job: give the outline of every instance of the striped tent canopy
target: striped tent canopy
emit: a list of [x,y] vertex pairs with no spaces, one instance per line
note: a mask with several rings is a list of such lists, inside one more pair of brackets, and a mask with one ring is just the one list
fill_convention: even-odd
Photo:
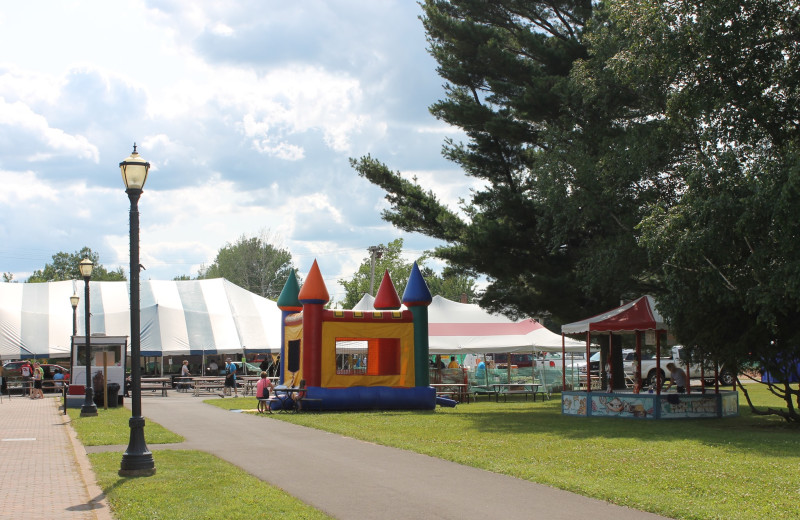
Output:
[[[531,319],[513,321],[502,315],[492,314],[474,304],[464,304],[452,301],[438,295],[433,297],[431,304],[428,308],[429,350],[431,354],[487,353],[492,352],[504,353],[513,352],[555,351],[562,349],[562,336],[552,332],[543,325]],[[374,298],[367,293],[353,309],[363,311],[374,310]],[[567,351],[585,352],[585,343],[566,337],[564,341]]]
[[[280,329],[281,313],[275,302],[254,294],[224,279],[184,281],[141,281],[141,353],[148,356],[250,352],[278,352],[280,348]],[[0,355],[3,359],[39,357],[69,357],[73,321],[69,297],[76,293],[81,299],[77,311],[77,335],[85,335],[84,282],[63,281],[38,284],[16,283],[0,283]],[[90,282],[90,332],[116,336],[130,336],[129,291],[128,282]]]

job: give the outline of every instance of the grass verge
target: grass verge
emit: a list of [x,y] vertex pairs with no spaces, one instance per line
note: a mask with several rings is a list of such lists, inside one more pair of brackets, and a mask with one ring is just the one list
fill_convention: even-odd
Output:
[[[105,410],[99,408],[97,417],[80,417],[80,409],[67,409],[72,426],[75,430],[81,443],[87,446],[112,445],[127,445],[130,437],[130,428],[128,422],[131,416],[131,411],[123,407],[116,407]],[[146,419],[145,428],[147,444],[166,444],[183,442],[184,438],[164,428],[158,424]]]
[[[202,519],[250,520],[263,518],[278,519],[326,519],[330,517],[280,490],[265,483],[233,465],[207,453],[187,450],[154,450],[153,455],[157,471],[154,476],[143,478],[123,478],[118,476],[121,452],[88,454],[98,481],[108,500],[117,520],[163,520]],[[128,444],[130,410],[121,407],[98,411],[98,416],[81,418],[79,409],[67,409],[72,425],[82,443],[88,446]],[[145,428],[148,445],[183,442],[184,438],[147,419]]]
[[[566,417],[561,414],[559,395],[546,402],[473,403],[452,408],[439,408],[434,412],[410,412],[402,411],[298,414],[274,414],[269,417],[373,442],[405,449],[536,482],[638,509],[682,519],[706,519],[799,518],[797,501],[800,489],[800,431],[775,418],[755,416],[747,409],[743,398],[740,418],[661,421]],[[760,385],[747,385],[755,404],[781,406],[785,403],[774,398]],[[253,397],[207,401],[214,405],[231,409],[255,409],[256,401]]]
[[330,517],[284,492],[261,481],[255,477],[216,457],[199,451],[172,450],[157,450],[153,454],[157,470],[154,476],[139,478],[123,478],[118,476],[119,453],[98,453],[89,455],[100,486],[105,492],[116,517],[121,520],[211,520],[224,519],[228,520],[279,519],[326,519]]

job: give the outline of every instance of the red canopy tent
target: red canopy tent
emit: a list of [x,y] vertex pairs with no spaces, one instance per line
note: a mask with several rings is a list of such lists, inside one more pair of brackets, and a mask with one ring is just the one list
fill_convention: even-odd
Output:
[[[663,318],[656,308],[656,303],[652,296],[646,295],[608,311],[586,319],[568,324],[562,325],[562,338],[567,334],[576,334],[585,333],[586,337],[587,360],[589,359],[590,336],[592,332],[603,332],[623,334],[636,334],[636,354],[637,360],[641,360],[641,331],[655,331],[658,370],[657,393],[660,393],[661,382],[660,371],[660,333],[668,330]],[[636,378],[636,388],[641,388],[641,374],[640,363],[637,363]],[[591,390],[590,379],[590,371],[587,364],[587,389]]]

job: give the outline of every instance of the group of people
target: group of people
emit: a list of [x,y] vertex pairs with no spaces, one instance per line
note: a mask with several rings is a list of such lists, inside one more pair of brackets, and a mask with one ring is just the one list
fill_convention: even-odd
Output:
[[33,388],[30,394],[30,399],[35,399],[44,398],[42,383],[44,379],[44,370],[38,362],[34,362],[34,365],[26,364],[21,367],[21,371],[23,380],[25,382],[33,381]]

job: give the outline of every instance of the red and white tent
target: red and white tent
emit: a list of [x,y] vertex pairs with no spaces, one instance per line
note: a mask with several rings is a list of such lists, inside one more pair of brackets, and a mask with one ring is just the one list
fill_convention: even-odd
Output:
[[[552,332],[543,325],[531,319],[513,321],[504,316],[489,313],[477,305],[458,303],[439,296],[434,296],[431,304],[428,308],[429,350],[431,354],[473,354],[553,351],[562,350],[562,336]],[[367,293],[353,310],[374,310],[373,304],[374,298]],[[586,348],[582,342],[566,338],[566,350],[572,352],[583,352]]]
[[666,331],[667,327],[661,314],[657,311],[655,302],[652,296],[647,295],[611,310],[590,318],[568,324],[562,325],[562,333],[570,334],[593,332],[633,333],[637,331]]

